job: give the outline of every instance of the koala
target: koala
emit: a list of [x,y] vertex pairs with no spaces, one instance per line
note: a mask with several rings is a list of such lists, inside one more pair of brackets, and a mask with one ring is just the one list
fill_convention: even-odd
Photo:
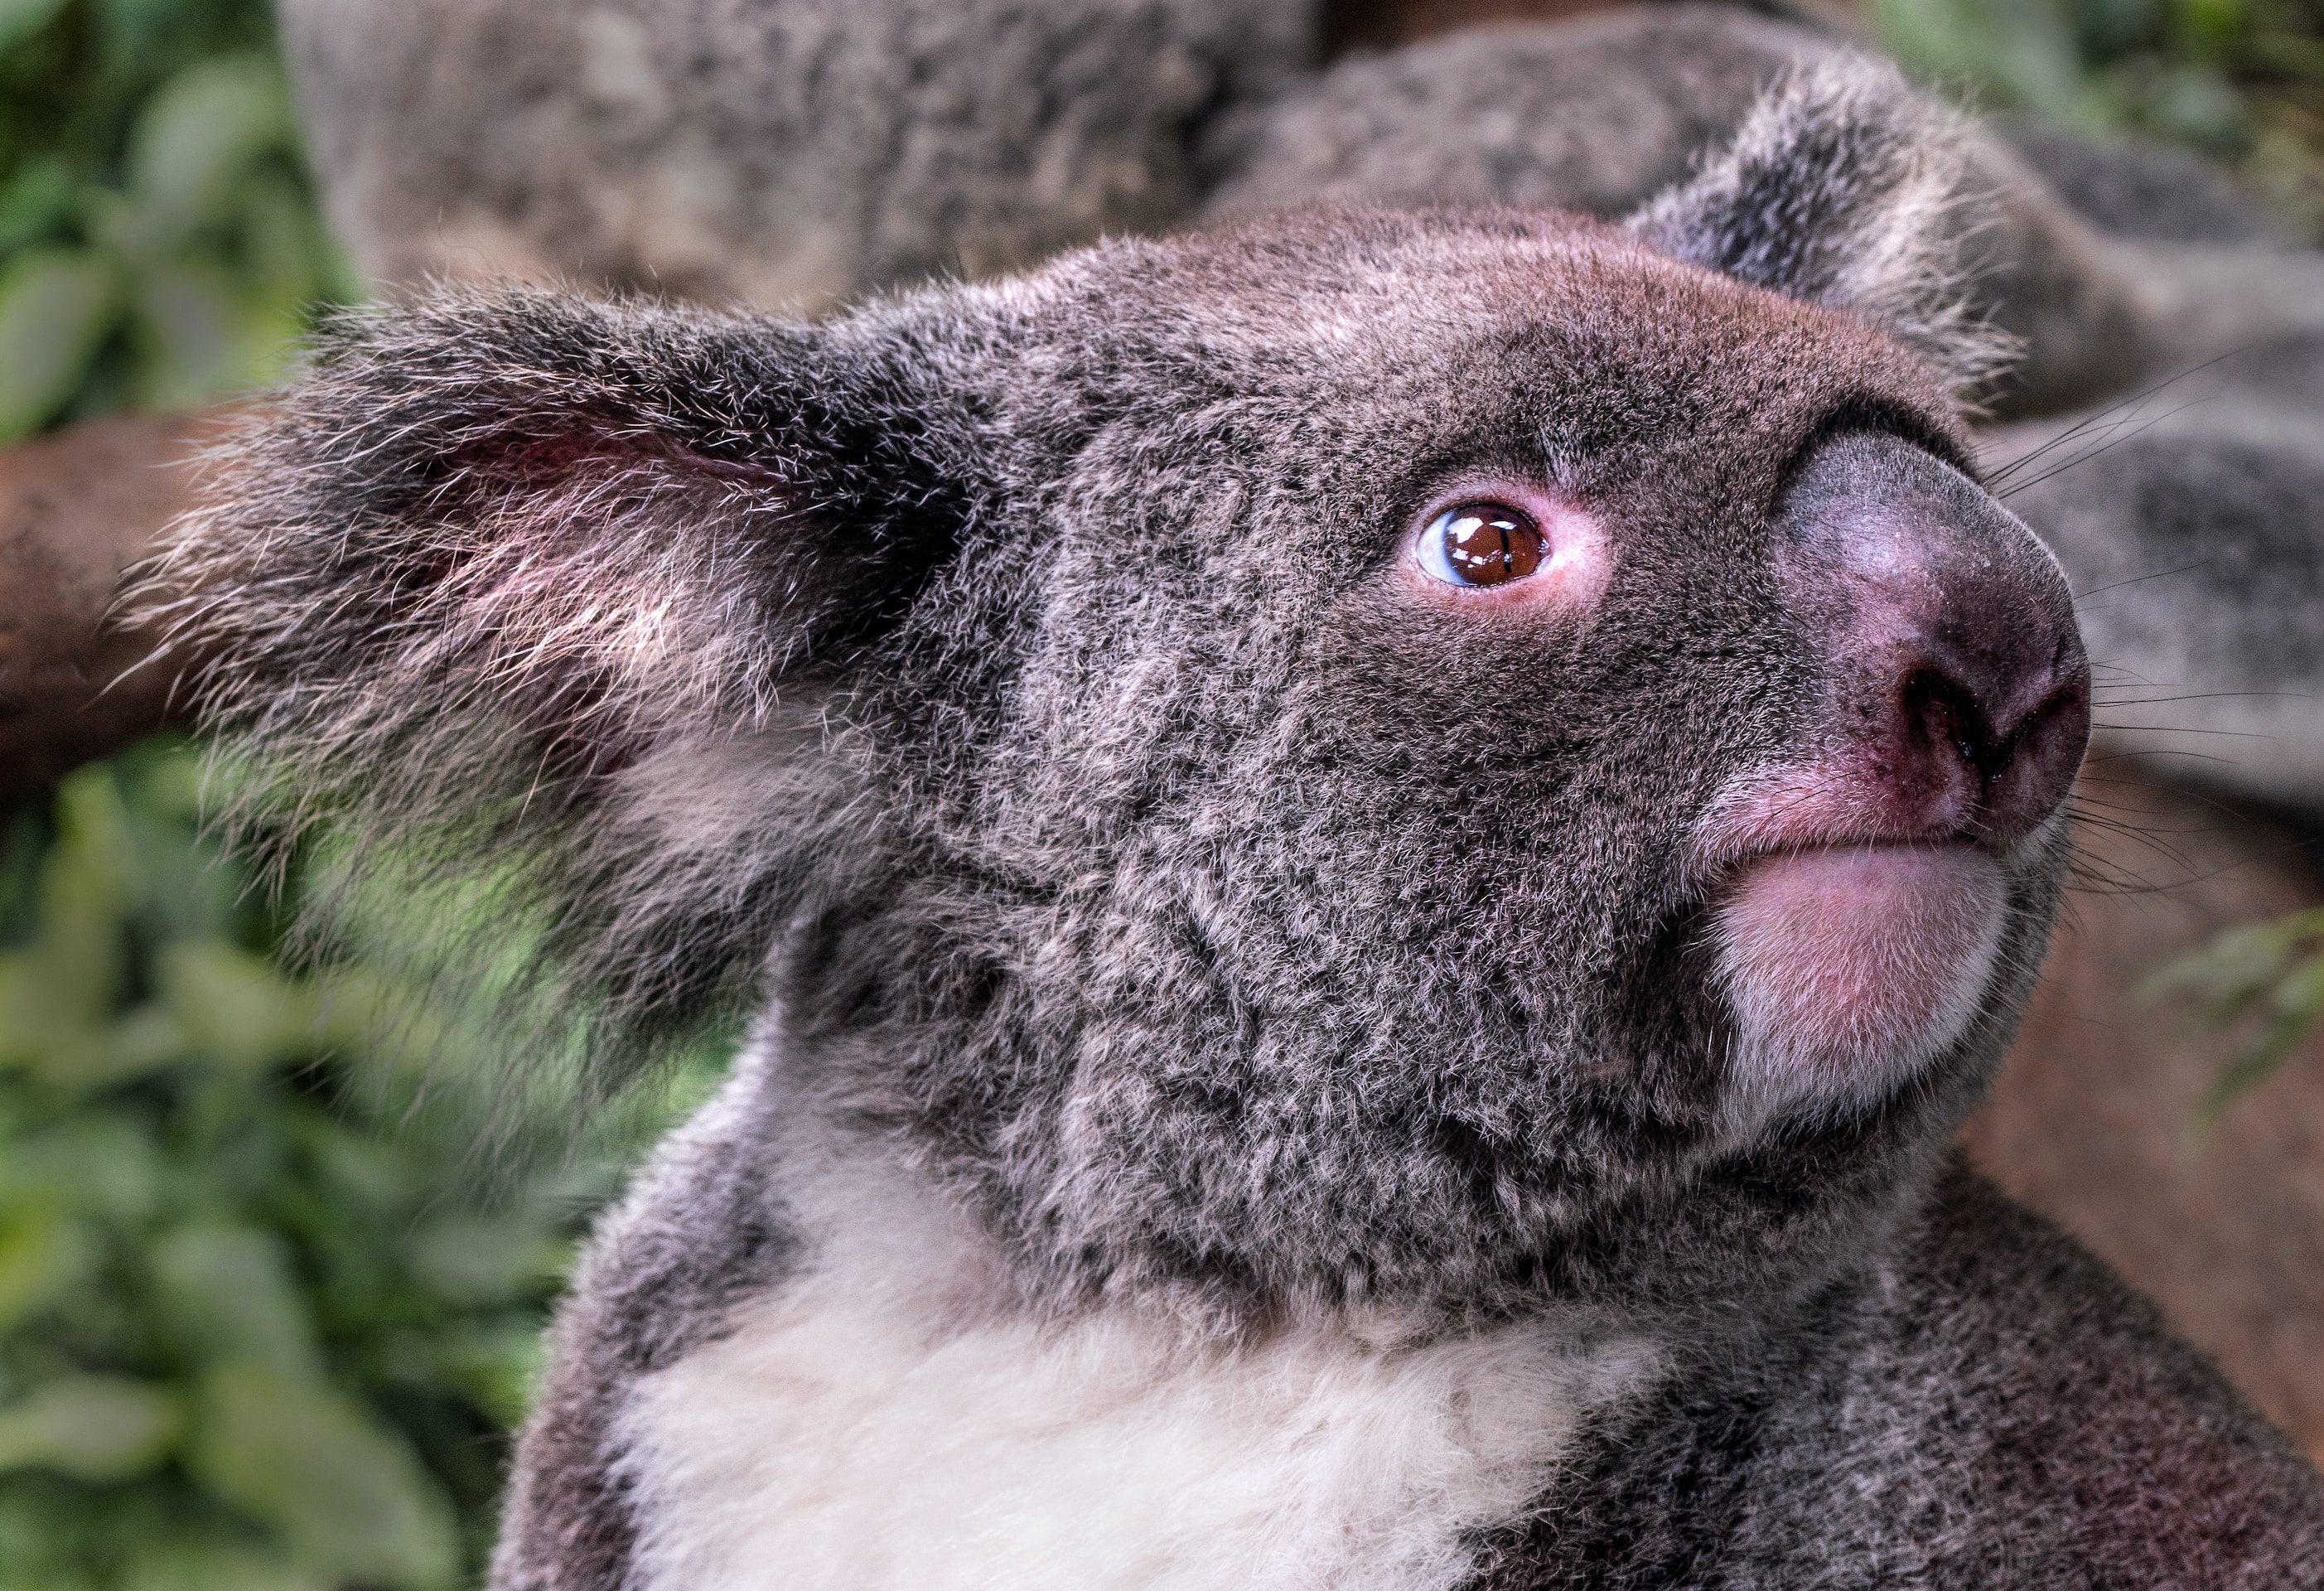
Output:
[[1192,212],[1232,141],[1238,112],[1309,64],[1316,25],[1311,0],[1260,5],[1245,0],[881,0],[875,5],[836,0],[284,0],[279,13],[313,159],[334,227],[374,280],[409,282],[429,273],[584,280],[784,307],[827,308],[866,287],[949,272],[995,274],[1108,232],[1154,230]]
[[[1784,73],[1846,49],[1828,26],[1711,5],[1641,5],[1565,23],[1477,27],[1323,65],[1317,6],[1215,0],[283,0],[281,21],[332,218],[373,280],[392,286],[430,274],[598,283],[818,313],[868,289],[950,274],[991,275],[1108,233],[1163,231],[1325,200],[1384,204],[1495,203],[1623,216],[1675,180]],[[2017,418],[2070,410],[2255,340],[2324,329],[2324,260],[2225,233],[2135,237],[2091,225],[2051,190],[2027,156],[2116,217],[2142,173],[2114,157],[2093,177],[2087,150],[2054,139],[1973,137],[1975,182],[1990,192],[1968,262],[1968,301],[2024,347],[1982,403]]]
[[503,1591],[731,1591],[762,1586],[1526,1587],[2273,1586],[2324,1581],[2324,1493],[2314,1472],[2101,1265],[1974,1177],[1948,1145],[2012,1035],[2070,863],[2063,802],[2091,730],[2092,670],[2060,564],[1988,489],[1961,413],[2006,352],[1976,303],[1983,142],[1867,60],[1834,53],[1780,77],[1724,145],[1617,223],[1542,208],[1323,204],[1070,249],[1015,274],[906,286],[815,319],[456,284],[339,320],[297,385],[244,421],[162,572],[211,722],[294,803],[420,890],[487,875],[539,940],[538,998],[582,1002],[602,1076],[724,1003],[756,1013],[724,1091],[659,1151],[582,1261],[518,1460],[492,1583]]

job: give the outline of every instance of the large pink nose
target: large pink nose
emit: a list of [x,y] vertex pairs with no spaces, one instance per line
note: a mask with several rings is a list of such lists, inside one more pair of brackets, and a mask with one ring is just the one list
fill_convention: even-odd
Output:
[[1858,786],[1850,794],[1875,828],[1897,839],[1963,837],[2004,846],[2025,836],[2063,801],[2082,757],[2089,732],[2089,671],[2064,581],[2054,561],[2021,523],[1965,476],[1923,449],[1889,436],[1849,435],[1824,444],[1802,472],[1786,502],[1780,562],[1787,606],[1824,667],[1821,740],[1827,771]]

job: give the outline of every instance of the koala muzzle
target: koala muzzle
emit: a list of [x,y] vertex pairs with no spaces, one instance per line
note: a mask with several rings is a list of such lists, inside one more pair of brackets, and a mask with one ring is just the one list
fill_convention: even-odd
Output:
[[2005,850],[2036,828],[2065,800],[2089,735],[2090,675],[2068,590],[2055,561],[2028,530],[1974,482],[1922,449],[1891,436],[1848,435],[1823,445],[1803,469],[1787,501],[1779,560],[1786,605],[1808,644],[1823,658],[1817,781],[1852,811],[1842,828],[1868,838],[1910,841],[1964,840]]
[[1718,975],[1737,1029],[1728,1079],[1731,1123],[1740,1131],[1785,1114],[1849,1109],[1876,1100],[1950,1046],[1977,1017],[2006,930],[2009,857],[2065,800],[2089,734],[2089,671],[2062,576],[2045,549],[1987,492],[1927,451],[1895,437],[1851,433],[1821,445],[1798,475],[1784,507],[1775,557],[1785,620],[1808,665],[1800,738],[1781,766],[1744,776],[1713,806],[1698,836],[1698,854],[1716,875]]

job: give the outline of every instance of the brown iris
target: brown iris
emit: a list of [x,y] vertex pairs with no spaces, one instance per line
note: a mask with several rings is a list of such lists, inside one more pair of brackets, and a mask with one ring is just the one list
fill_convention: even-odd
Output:
[[1529,576],[1540,567],[1544,553],[1544,537],[1539,524],[1525,512],[1499,502],[1480,501],[1458,504],[1437,516],[1424,532],[1423,563],[1434,573],[1464,586],[1490,586]]

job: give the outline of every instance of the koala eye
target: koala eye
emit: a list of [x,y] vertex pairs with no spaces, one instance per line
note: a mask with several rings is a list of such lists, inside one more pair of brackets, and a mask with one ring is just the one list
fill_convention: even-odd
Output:
[[1534,574],[1545,559],[1545,535],[1538,523],[1528,513],[1502,502],[1480,501],[1457,504],[1436,516],[1422,531],[1415,551],[1421,567],[1432,578],[1458,587],[1492,587]]

